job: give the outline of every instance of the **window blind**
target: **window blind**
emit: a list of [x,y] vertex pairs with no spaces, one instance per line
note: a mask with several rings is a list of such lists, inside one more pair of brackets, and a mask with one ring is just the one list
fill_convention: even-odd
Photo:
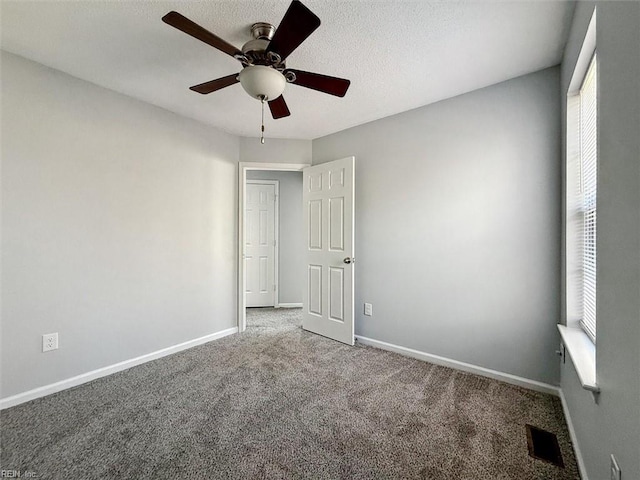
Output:
[[582,264],[583,278],[583,314],[581,322],[583,328],[595,343],[596,333],[596,241],[597,217],[597,58],[594,54],[580,90],[580,191],[583,220]]

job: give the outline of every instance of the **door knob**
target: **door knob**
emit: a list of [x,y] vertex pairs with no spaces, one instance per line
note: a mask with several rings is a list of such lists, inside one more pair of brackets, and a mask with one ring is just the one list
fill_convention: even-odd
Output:
[[347,257],[343,259],[343,263],[347,264],[351,264],[352,263],[354,259],[351,258],[351,257]]

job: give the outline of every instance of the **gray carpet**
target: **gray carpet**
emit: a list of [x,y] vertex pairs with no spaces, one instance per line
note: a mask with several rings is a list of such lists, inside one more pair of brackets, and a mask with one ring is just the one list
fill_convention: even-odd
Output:
[[[363,346],[349,347],[300,329],[300,310],[252,309],[248,316],[249,331],[194,348],[1,412],[1,468],[35,472],[39,479],[187,479],[429,479],[436,480],[579,479],[559,398]],[[565,469],[528,457],[525,428],[527,422],[558,435]]]

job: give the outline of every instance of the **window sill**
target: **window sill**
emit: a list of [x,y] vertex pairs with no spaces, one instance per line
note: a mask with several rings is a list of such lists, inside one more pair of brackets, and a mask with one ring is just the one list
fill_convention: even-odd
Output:
[[557,325],[559,331],[564,345],[573,363],[581,384],[584,389],[594,392],[599,392],[600,390],[596,382],[596,357],[595,346],[584,331],[576,327],[568,327],[564,325]]

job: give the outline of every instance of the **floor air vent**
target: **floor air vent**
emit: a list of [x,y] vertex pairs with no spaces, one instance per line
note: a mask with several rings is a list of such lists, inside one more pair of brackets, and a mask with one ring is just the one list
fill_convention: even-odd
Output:
[[556,435],[552,433],[527,424],[526,427],[529,455],[534,458],[548,462],[560,467],[564,467],[562,457]]

